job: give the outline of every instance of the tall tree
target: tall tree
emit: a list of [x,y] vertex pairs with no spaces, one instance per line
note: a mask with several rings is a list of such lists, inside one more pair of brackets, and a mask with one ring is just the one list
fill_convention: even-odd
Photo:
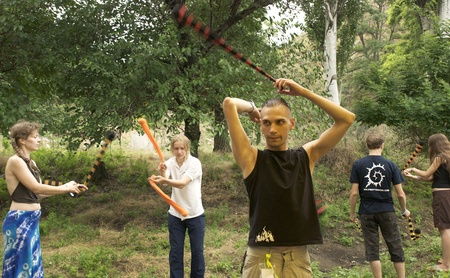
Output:
[[38,101],[44,102],[51,97],[51,85],[48,80],[54,72],[54,66],[57,62],[47,48],[46,34],[52,31],[54,15],[46,1],[37,1],[18,0],[16,1],[0,1],[0,8],[0,122],[0,130],[6,135],[8,128],[19,119],[25,118],[37,120],[34,103]]
[[442,35],[448,33],[449,28],[439,25],[439,20],[431,20],[435,25],[427,31],[422,30],[423,23],[422,17],[418,15],[413,18],[407,16],[406,9],[404,14],[399,14],[400,8],[393,5],[391,12],[391,22],[401,22],[406,28],[403,37],[399,39],[392,45],[387,46],[383,49],[385,53],[378,64],[371,66],[359,83],[360,89],[354,110],[358,116],[358,121],[371,125],[386,124],[396,128],[404,135],[423,139],[436,132],[449,133],[449,121],[448,104],[450,100],[450,54],[449,50],[450,42]]
[[372,75],[380,65],[383,54],[391,48],[404,32],[399,24],[387,24],[389,7],[389,0],[375,0],[366,2],[363,7],[363,17],[358,24],[357,29],[357,40],[354,45],[352,58],[349,62],[346,71],[345,79],[342,83],[342,89],[346,91],[345,99],[351,104],[360,99],[361,95],[364,91],[361,87],[364,87],[369,80],[367,77]]
[[[1,73],[2,94],[8,93],[4,106],[17,117],[28,113],[46,124],[49,131],[64,136],[73,148],[77,148],[82,139],[99,141],[107,129],[126,131],[137,127],[135,118],[145,116],[154,130],[162,127],[170,132],[184,132],[193,141],[193,152],[197,154],[202,121],[209,124],[207,130],[213,132],[220,140],[214,150],[226,148],[227,139],[220,108],[222,99],[227,95],[242,96],[256,100],[265,98],[263,92],[273,92],[272,84],[263,77],[187,28],[178,28],[171,16],[172,6],[179,1],[147,0],[98,1],[94,0],[79,1],[75,0],[35,1],[1,2],[3,10],[15,25],[2,27],[23,40],[8,40],[10,36],[5,37],[0,59],[6,60],[13,56],[15,42],[28,51],[20,52],[24,57],[14,61],[34,61],[11,74]],[[277,52],[269,41],[270,30],[262,28],[262,23],[268,20],[264,8],[273,3],[288,3],[288,1],[211,1],[198,0],[187,2],[189,10],[234,46],[269,72],[277,73]],[[25,32],[20,32],[27,13],[33,14],[32,6],[42,18],[34,20],[29,16],[34,25]],[[35,101],[42,95],[48,96],[46,101]],[[24,98],[15,103],[16,96],[21,94]],[[32,55],[39,49],[44,55]],[[22,108],[25,100],[32,105]],[[16,81],[10,76],[19,76]],[[21,115],[19,109],[24,111]]]
[[441,21],[446,21],[450,20],[450,0],[441,0],[440,11],[440,13],[439,13]]
[[[356,33],[356,26],[362,15],[362,1],[352,0],[329,0],[325,1],[309,0],[297,0],[307,15],[305,22],[306,31],[310,39],[314,42],[316,47],[324,52],[324,67],[326,70],[326,78],[325,89],[331,99],[336,103],[340,104],[340,97],[338,87],[339,76],[343,71],[352,51],[352,47]],[[337,44],[340,40],[340,45]]]

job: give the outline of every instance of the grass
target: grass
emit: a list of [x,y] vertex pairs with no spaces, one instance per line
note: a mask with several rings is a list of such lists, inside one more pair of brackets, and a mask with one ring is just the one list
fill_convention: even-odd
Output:
[[[134,153],[115,147],[113,153],[106,153],[103,160],[107,169],[100,178],[93,179],[89,186],[90,190],[75,198],[64,195],[54,196],[42,201],[41,240],[46,277],[156,277],[160,278],[169,277],[168,262],[169,248],[167,226],[167,204],[148,186],[147,177],[155,171],[158,161],[156,156]],[[200,152],[204,173],[202,190],[206,216],[205,255],[207,268],[206,277],[240,277],[240,269],[246,246],[248,227],[248,203],[240,172],[231,154],[218,154],[210,152]],[[354,224],[348,221],[349,215],[348,195],[350,187],[348,176],[352,161],[360,156],[355,150],[361,149],[346,142],[345,146],[335,149],[318,164],[313,176],[317,194],[327,206],[327,210],[320,218],[325,244],[311,249],[315,277],[372,277],[369,266],[364,260],[364,252],[362,240]],[[425,267],[432,265],[441,255],[440,239],[431,222],[431,196],[429,185],[409,182],[404,186],[408,197],[408,206],[413,213],[416,226],[422,228],[422,238],[410,242],[406,227],[406,221],[402,222],[408,277],[449,277],[444,274],[428,272]],[[97,149],[85,152],[69,153],[59,150],[40,149],[33,157],[41,169],[41,174],[62,180],[72,179],[83,182],[97,153]],[[3,219],[10,203],[4,179],[0,179],[0,208]],[[386,277],[395,277],[395,272],[385,247],[382,251],[383,271]],[[186,272],[189,273],[189,245],[187,239],[185,249]],[[346,255],[355,257],[357,261],[353,266],[346,261],[340,262]],[[11,150],[3,150],[1,158],[11,156]],[[5,159],[0,159],[0,169],[3,174]],[[334,262],[330,268],[326,268],[326,260]],[[169,195],[169,189],[163,188]]]

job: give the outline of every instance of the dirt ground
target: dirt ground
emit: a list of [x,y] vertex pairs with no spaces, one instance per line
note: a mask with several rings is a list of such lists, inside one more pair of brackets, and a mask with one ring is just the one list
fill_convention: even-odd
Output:
[[325,237],[323,245],[310,245],[309,250],[312,262],[319,262],[319,269],[323,272],[328,272],[334,268],[340,267],[345,268],[352,268],[350,267],[366,264],[364,257],[364,245],[358,242],[354,244],[350,247],[346,247],[342,245],[332,241],[328,240]]

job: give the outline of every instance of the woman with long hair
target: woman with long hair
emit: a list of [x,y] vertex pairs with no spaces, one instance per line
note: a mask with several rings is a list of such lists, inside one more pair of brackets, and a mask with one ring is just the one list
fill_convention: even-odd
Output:
[[430,163],[430,165],[427,170],[420,170],[414,167],[405,169],[403,173],[407,178],[424,181],[428,181],[432,182],[432,195],[433,197],[432,204],[434,225],[439,231],[441,237],[442,247],[442,257],[441,264],[435,265],[431,269],[438,271],[446,271],[450,270],[450,143],[447,137],[444,134],[438,133],[431,135],[428,139],[428,148]]
[[10,130],[10,134],[11,144],[16,153],[8,159],[5,169],[5,177],[11,201],[10,209],[5,218],[3,224],[2,229],[4,240],[4,253],[2,273],[2,278],[33,277],[38,278],[44,276],[41,249],[40,244],[39,221],[41,214],[40,198],[47,197],[58,194],[69,193],[79,194],[81,190],[87,190],[87,186],[71,181],[60,186],[54,186],[43,184],[39,176],[39,170],[36,164],[31,158],[31,152],[38,150],[41,140],[39,134],[39,124],[25,121],[18,121]]

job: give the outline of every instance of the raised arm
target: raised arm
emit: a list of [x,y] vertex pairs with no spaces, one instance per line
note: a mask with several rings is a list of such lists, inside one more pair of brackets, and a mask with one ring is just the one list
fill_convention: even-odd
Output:
[[244,178],[248,176],[253,169],[256,162],[257,153],[257,149],[250,144],[247,134],[246,134],[239,118],[239,113],[250,113],[250,117],[253,121],[257,122],[260,116],[259,111],[249,102],[241,99],[226,97],[224,100],[222,105],[230,136],[233,155],[243,173]]
[[321,134],[319,138],[306,144],[303,146],[309,155],[310,161],[310,168],[312,170],[317,160],[334,147],[343,137],[355,119],[355,114],[327,99],[310,91],[310,90],[303,87],[294,81],[289,79],[279,79],[275,82],[275,86],[280,94],[285,94],[293,96],[302,96],[318,106],[334,119],[334,123],[331,127]]

